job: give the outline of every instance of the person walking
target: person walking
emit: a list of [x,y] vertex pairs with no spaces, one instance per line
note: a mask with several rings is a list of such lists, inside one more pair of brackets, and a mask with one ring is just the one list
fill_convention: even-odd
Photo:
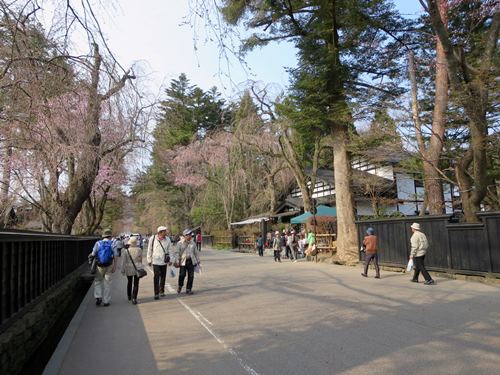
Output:
[[115,261],[116,254],[114,253],[112,239],[112,233],[111,229],[104,229],[102,236],[102,240],[96,242],[90,255],[89,258],[95,257],[97,261],[97,265],[94,283],[94,294],[96,306],[100,306],[102,302],[105,307],[110,306],[111,294],[111,276],[116,270],[116,259]]
[[281,250],[284,254],[284,258],[288,258],[287,249],[287,237],[286,232],[284,229],[283,232],[280,237],[280,246]]
[[123,248],[124,248],[124,236],[118,236],[113,242],[113,248],[115,255],[116,253],[118,257],[121,257],[121,253]]
[[294,229],[291,232],[291,246],[293,254],[294,262],[297,262],[298,258],[298,237]]
[[291,260],[293,260],[293,234],[289,231],[286,236],[286,256]]
[[129,239],[125,249],[122,267],[122,274],[127,277],[127,294],[128,300],[132,302],[135,306],[137,303],[137,299],[139,287],[139,278],[137,274],[137,269],[143,269],[142,259],[143,255],[143,250],[140,248],[138,238],[132,235]]
[[265,247],[268,248],[272,248],[273,236],[271,231],[268,231],[266,235],[266,240]]
[[180,294],[184,285],[184,281],[187,273],[186,294],[190,295],[193,294],[192,290],[194,278],[195,267],[201,264],[198,250],[193,240],[193,232],[189,229],[183,230],[183,238],[179,242],[177,246],[176,263],[179,267],[179,273],[177,294]]
[[163,226],[159,226],[157,229],[157,234],[150,237],[147,250],[147,261],[149,266],[153,265],[153,270],[154,278],[153,276],[154,288],[154,299],[158,300],[160,296],[165,296],[165,288],[167,265],[171,264],[170,260],[173,256],[174,251],[170,239],[167,235],[167,227]]
[[201,231],[196,234],[196,243],[197,249],[200,253],[201,252],[202,238],[202,236]]
[[315,235],[311,229],[309,229],[307,235],[307,243],[308,247],[312,247],[315,243]]
[[281,259],[280,254],[282,250],[281,249],[281,241],[280,232],[278,231],[276,231],[273,241],[272,247],[274,252],[274,261],[276,262],[280,262],[281,264]]
[[304,235],[302,233],[298,235],[298,250],[301,255],[301,257],[303,257],[305,252],[306,244],[307,241]]
[[378,247],[378,243],[377,236],[375,236],[375,232],[373,228],[367,228],[366,235],[363,241],[363,246],[365,250],[365,256],[364,271],[361,275],[364,277],[368,277],[368,269],[370,263],[373,259],[376,273],[375,279],[380,279],[380,271],[378,261],[378,253],[377,255]]
[[425,257],[427,250],[429,246],[427,238],[425,234],[421,230],[419,223],[413,223],[411,226],[412,234],[411,240],[410,238],[411,246],[410,259],[413,259],[414,267],[414,273],[413,277],[410,281],[418,283],[418,279],[420,272],[424,277],[425,281],[424,285],[431,285],[436,283],[431,277],[425,267],[424,262]]
[[256,240],[256,245],[258,252],[259,256],[263,257],[264,247],[264,241],[262,235],[259,234]]

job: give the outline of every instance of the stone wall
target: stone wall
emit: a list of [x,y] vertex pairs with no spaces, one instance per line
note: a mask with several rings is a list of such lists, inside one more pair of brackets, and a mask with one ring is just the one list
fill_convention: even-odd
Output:
[[73,302],[76,291],[83,287],[84,281],[81,276],[88,270],[88,265],[84,265],[76,270],[36,300],[32,306],[28,306],[26,312],[12,323],[7,329],[0,334],[0,374],[7,375],[15,375],[20,373],[35,352],[49,335],[56,334],[52,330],[54,326],[67,308]]

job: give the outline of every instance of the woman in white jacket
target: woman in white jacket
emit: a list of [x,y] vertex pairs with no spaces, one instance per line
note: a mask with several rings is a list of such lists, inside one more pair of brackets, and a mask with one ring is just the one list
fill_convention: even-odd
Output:
[[139,246],[137,237],[130,237],[128,244],[124,253],[122,268],[122,274],[126,276],[128,280],[127,287],[127,294],[128,300],[132,302],[134,305],[137,304],[137,298],[139,287],[139,279],[137,275],[136,269],[143,269],[142,261],[142,257],[143,251]]

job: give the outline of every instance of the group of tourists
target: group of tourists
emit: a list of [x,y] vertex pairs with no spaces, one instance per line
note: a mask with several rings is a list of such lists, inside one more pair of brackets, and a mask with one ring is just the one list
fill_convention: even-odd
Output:
[[[426,235],[422,231],[419,223],[413,223],[410,227],[412,232],[412,236],[410,240],[411,246],[409,261],[408,270],[414,269],[413,277],[410,281],[417,283],[419,282],[419,276],[421,272],[425,280],[424,285],[432,285],[436,283],[425,268],[424,261],[429,245]],[[376,273],[375,278],[380,280],[380,268],[378,262],[378,239],[373,228],[368,228],[363,241],[363,246],[361,251],[365,253],[364,272],[360,274],[364,277],[368,277],[368,269],[371,262],[373,261]]]
[[[170,276],[176,277],[175,269],[178,269],[178,282],[177,293],[181,294],[187,275],[186,294],[193,294],[194,272],[201,272],[200,252],[201,248],[201,238],[194,240],[194,232],[190,229],[185,229],[175,246],[168,235],[168,228],[164,226],[159,226],[155,234],[148,239],[146,250],[146,260],[148,265],[153,271],[153,281],[154,299],[157,300],[165,296],[165,289],[167,273],[167,268],[170,267]],[[133,305],[137,304],[140,279],[147,275],[143,262],[143,250],[140,239],[136,236],[132,236],[126,241],[121,240],[123,244],[118,251],[120,244],[112,240],[112,231],[107,229],[103,231],[101,240],[96,242],[89,258],[95,265],[94,294],[96,306],[109,306],[111,298],[111,278],[117,267],[117,257],[123,254],[123,260],[120,272],[127,277],[127,298]]]
[[282,234],[278,231],[275,232],[272,242],[272,249],[274,253],[274,262],[281,262],[281,253],[284,252],[284,257],[296,262],[298,258],[298,238],[294,229],[288,232],[284,229]]
[[296,262],[299,258],[299,254],[304,255],[307,248],[314,244],[314,235],[311,229],[306,233],[298,233],[293,229],[287,231],[285,229],[282,231],[268,232],[265,239],[259,235],[256,240],[256,246],[259,256],[263,256],[265,247],[271,248],[273,252],[275,262],[281,262],[283,253],[283,258]]

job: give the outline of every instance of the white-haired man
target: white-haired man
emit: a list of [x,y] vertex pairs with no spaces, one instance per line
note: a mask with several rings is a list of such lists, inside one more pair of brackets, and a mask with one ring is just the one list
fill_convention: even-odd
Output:
[[157,229],[157,234],[151,236],[148,242],[147,255],[147,261],[149,266],[153,265],[154,283],[154,299],[158,300],[160,296],[165,296],[165,288],[167,265],[170,265],[173,257],[173,248],[170,239],[167,235],[167,227],[163,226],[159,226]]
[[425,279],[425,285],[431,285],[436,283],[431,277],[425,267],[424,262],[425,257],[427,250],[429,246],[428,241],[426,236],[421,230],[420,223],[412,223],[411,228],[413,234],[410,240],[411,242],[411,248],[410,259],[413,259],[414,265],[414,275],[411,281],[418,283],[418,279],[420,272],[421,272]]

